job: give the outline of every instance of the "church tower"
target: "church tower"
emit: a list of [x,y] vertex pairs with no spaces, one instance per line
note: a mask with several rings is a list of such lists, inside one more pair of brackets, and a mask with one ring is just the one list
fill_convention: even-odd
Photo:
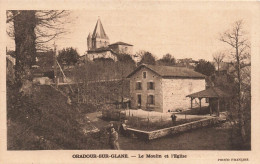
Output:
[[92,36],[90,32],[87,38],[87,44],[88,50],[91,50],[92,48]]
[[95,28],[92,35],[92,43],[91,48],[94,49],[100,48],[103,47],[107,47],[109,44],[109,39],[107,35],[106,34],[100,19],[99,18],[96,24]]

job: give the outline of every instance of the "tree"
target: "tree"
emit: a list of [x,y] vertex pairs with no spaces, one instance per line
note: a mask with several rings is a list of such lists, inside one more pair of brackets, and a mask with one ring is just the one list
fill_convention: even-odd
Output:
[[71,47],[69,48],[63,48],[60,52],[59,50],[59,54],[57,58],[58,62],[63,65],[75,65],[77,62],[79,58],[79,55],[76,49],[74,49]]
[[[233,59],[235,62],[234,66],[235,70],[235,74],[237,81],[236,85],[237,87],[237,91],[236,95],[237,99],[237,108],[239,124],[240,134],[244,143],[246,140],[245,120],[244,119],[244,110],[242,106],[245,102],[241,101],[243,100],[242,96],[243,90],[242,91],[243,78],[242,73],[241,71],[243,67],[250,59],[250,44],[247,38],[246,34],[243,30],[243,21],[241,20],[237,20],[239,21],[236,21],[231,29],[223,33],[220,37],[220,41],[221,41],[227,44],[231,47],[231,55]],[[251,99],[247,100],[250,102]],[[250,99],[251,95],[249,95]]]
[[212,75],[215,71],[215,69],[214,65],[213,65],[209,62],[201,59],[201,61],[200,59],[197,65],[196,65],[194,70],[203,74],[207,76],[208,76]]
[[66,11],[48,10],[7,10],[7,18],[6,22],[9,27],[7,30],[8,35],[13,37],[15,41],[15,52],[16,60],[15,73],[16,83],[17,89],[25,94],[29,94],[32,82],[31,66],[35,63],[36,55],[36,51],[46,49],[46,43],[50,41],[65,32],[63,26],[66,20],[61,20],[65,17],[70,13]]
[[129,74],[136,68],[136,64],[135,62],[129,54],[120,54],[118,57],[118,62],[117,62],[120,66],[121,64],[121,69],[123,73],[122,79],[123,78],[124,78]]
[[[23,83],[24,84],[29,84],[28,81],[30,81],[31,77],[31,73],[30,71],[31,67],[34,62],[34,58],[33,57],[36,53],[36,36],[34,32],[36,25],[36,20],[35,11],[31,10],[29,11],[21,11],[23,12],[15,11],[11,11],[13,16],[14,35],[15,41],[15,50],[16,62],[15,71],[16,83],[19,88],[22,88]],[[24,90],[25,93],[28,90]]]
[[144,52],[141,57],[141,59],[139,63],[138,64],[138,65],[145,64],[155,65],[156,63],[155,57],[153,56],[154,55],[149,52]]
[[164,55],[162,58],[157,61],[157,64],[160,65],[168,66],[172,66],[176,65],[176,60],[172,55],[168,53],[169,54]]
[[220,52],[215,53],[213,56],[213,61],[217,63],[217,71],[219,72],[220,63],[224,61],[223,60],[225,56],[224,52],[218,51]]

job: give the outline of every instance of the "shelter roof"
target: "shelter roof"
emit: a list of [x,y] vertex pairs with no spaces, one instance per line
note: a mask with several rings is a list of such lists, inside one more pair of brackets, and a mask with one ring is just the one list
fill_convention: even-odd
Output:
[[212,87],[208,88],[208,89],[197,92],[191,94],[186,96],[186,97],[197,98],[220,98],[229,97],[231,96],[227,93],[223,91],[219,88],[215,87]]

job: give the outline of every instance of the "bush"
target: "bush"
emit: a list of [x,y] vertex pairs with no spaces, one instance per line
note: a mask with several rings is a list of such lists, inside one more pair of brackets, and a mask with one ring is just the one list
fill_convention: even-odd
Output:
[[80,111],[66,104],[66,97],[62,96],[60,93],[49,86],[38,86],[34,88],[33,96],[21,96],[14,90],[9,88],[7,94],[7,106],[8,128],[8,150],[30,150],[53,149],[107,149],[107,146],[105,142],[92,137],[89,134],[85,135],[82,130],[83,125],[79,121],[80,119],[84,119],[85,115]]

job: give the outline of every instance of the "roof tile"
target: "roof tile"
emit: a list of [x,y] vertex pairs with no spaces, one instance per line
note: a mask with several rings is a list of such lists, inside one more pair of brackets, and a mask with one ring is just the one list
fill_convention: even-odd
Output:
[[151,70],[161,76],[165,78],[175,77],[190,78],[205,78],[205,75],[204,75],[193,70],[185,67],[179,67],[167,66],[149,65],[144,64],[140,66],[130,74],[127,76],[130,77],[136,72],[143,67],[145,67]]

